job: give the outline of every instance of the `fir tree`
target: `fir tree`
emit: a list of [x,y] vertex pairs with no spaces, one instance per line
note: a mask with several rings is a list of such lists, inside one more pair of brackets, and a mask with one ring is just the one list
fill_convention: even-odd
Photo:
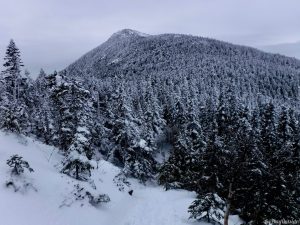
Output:
[[6,51],[6,55],[4,59],[5,63],[3,65],[5,69],[1,74],[1,92],[2,90],[0,117],[1,115],[1,128],[10,131],[19,133],[24,132],[27,127],[29,122],[28,118],[28,114],[27,106],[25,101],[27,96],[24,94],[27,94],[21,91],[27,86],[26,79],[24,81],[21,76],[21,68],[23,65],[20,56],[20,52],[12,39],[8,46]]
[[225,201],[221,198],[215,193],[206,193],[208,194],[199,195],[189,208],[188,211],[191,215],[190,218],[196,219],[202,221],[203,221],[214,224],[221,224],[221,220],[223,219],[224,215]]
[[18,89],[20,84],[21,74],[21,68],[23,65],[20,56],[20,52],[18,48],[13,40],[10,40],[10,42],[7,48],[5,59],[4,57],[5,62],[3,65],[5,69],[6,70],[2,71],[2,76],[6,83],[6,91],[8,95],[9,100],[13,101],[14,103],[17,101],[18,97]]
[[63,162],[63,167],[60,172],[67,174],[72,177],[73,177],[78,180],[88,180],[88,179],[91,175],[91,171],[94,167],[91,163],[91,161],[81,152],[86,146],[86,141],[84,140],[79,140],[79,137],[70,147],[67,155]]

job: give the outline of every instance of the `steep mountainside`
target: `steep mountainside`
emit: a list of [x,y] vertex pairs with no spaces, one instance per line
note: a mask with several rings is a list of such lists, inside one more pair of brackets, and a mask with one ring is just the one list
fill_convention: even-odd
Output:
[[255,98],[258,94],[265,97],[295,104],[299,96],[298,89],[300,82],[300,61],[292,58],[266,53],[252,48],[235,45],[211,39],[186,35],[169,34],[155,35],[148,35],[142,34],[136,31],[125,29],[114,34],[104,43],[86,54],[67,68],[68,76],[76,76],[93,77],[107,79],[115,76],[124,77],[127,81],[131,79],[143,79],[150,76],[165,80],[170,78],[174,83],[181,82],[183,77],[194,80],[195,84],[200,83],[202,91],[215,89],[219,90],[226,85],[234,85],[238,95],[247,100]]

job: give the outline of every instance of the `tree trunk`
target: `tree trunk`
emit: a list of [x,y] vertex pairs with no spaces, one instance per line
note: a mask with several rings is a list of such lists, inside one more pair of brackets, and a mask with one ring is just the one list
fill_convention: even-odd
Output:
[[227,200],[227,204],[225,213],[224,218],[224,225],[228,225],[229,216],[230,212],[231,205],[232,193],[233,195],[232,190],[232,183],[230,183],[229,187],[229,191]]
[[79,169],[78,164],[76,164],[75,168],[76,172],[75,170],[76,178],[78,181],[79,179]]

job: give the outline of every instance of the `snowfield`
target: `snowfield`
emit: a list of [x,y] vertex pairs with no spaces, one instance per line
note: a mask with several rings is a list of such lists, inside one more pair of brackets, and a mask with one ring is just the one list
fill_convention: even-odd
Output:
[[[93,182],[81,182],[59,173],[60,168],[60,164],[62,157],[55,148],[43,144],[30,138],[0,132],[0,200],[1,224],[6,225],[118,225],[203,225],[208,223],[202,223],[188,219],[189,215],[187,211],[188,207],[195,198],[195,193],[180,190],[164,191],[162,187],[152,184],[145,186],[132,179],[130,180],[131,186],[129,187],[125,186],[124,191],[120,191],[113,181],[114,177],[119,173],[119,169],[111,164],[103,160],[99,161],[97,167],[92,173],[92,178]],[[16,193],[13,188],[7,188],[5,184],[7,180],[11,180],[10,169],[5,161],[13,154],[17,154],[23,157],[30,165],[34,170],[33,174],[26,171],[19,179],[20,184],[31,183],[26,187],[22,188]],[[105,194],[109,195],[111,201],[107,203],[103,203],[100,207],[94,207],[85,199],[76,201],[74,196],[76,185],[95,194]],[[236,218],[232,217],[231,225],[236,224],[240,224]],[[134,194],[131,197],[127,192],[132,189]]]

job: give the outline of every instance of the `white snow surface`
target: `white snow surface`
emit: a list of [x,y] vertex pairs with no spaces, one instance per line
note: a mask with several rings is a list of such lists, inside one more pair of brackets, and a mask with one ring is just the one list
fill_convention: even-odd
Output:
[[[154,184],[143,185],[133,179],[130,179],[131,186],[125,188],[125,191],[120,191],[113,181],[114,176],[120,172],[119,168],[103,160],[98,162],[98,168],[93,170],[91,179],[94,182],[80,182],[66,175],[59,173],[62,157],[56,148],[45,145],[31,138],[0,132],[0,210],[1,214],[0,219],[0,224],[7,225],[118,225],[203,225],[208,223],[199,222],[188,219],[189,215],[187,211],[188,207],[195,198],[197,194],[191,192],[180,190],[164,191],[163,188]],[[10,169],[5,161],[13,154],[17,154],[23,157],[30,165],[34,169],[34,173],[25,172],[20,179],[31,183],[32,186],[22,192],[14,192],[14,189],[5,187],[5,182],[10,179]],[[104,203],[99,207],[95,207],[89,204],[88,201],[74,201],[74,195],[72,192],[77,184],[94,194],[108,194],[111,200],[109,203]],[[232,217],[231,225],[239,223],[236,217]],[[131,197],[127,192],[132,189],[134,194]],[[92,188],[96,185],[96,189]]]
[[127,38],[129,36],[134,36],[147,37],[151,35],[147,34],[134,30],[130,29],[123,29],[113,34],[112,37],[118,36],[119,37]]

